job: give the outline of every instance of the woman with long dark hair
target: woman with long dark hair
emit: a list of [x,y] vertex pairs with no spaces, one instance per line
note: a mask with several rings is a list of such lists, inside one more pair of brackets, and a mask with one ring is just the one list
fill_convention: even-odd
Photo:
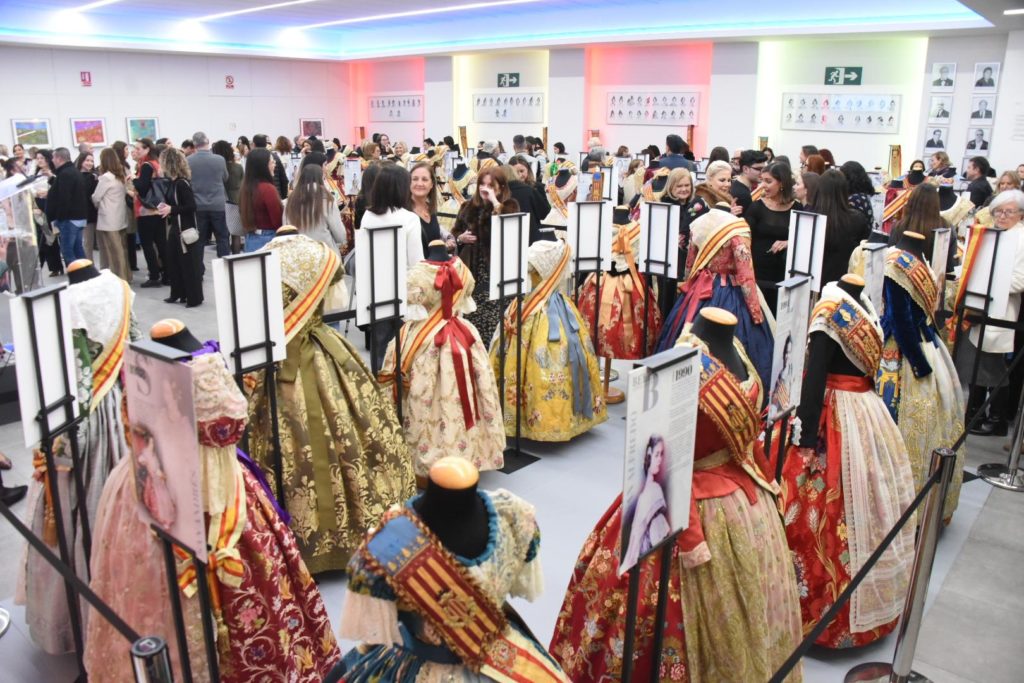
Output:
[[851,254],[861,241],[868,238],[871,232],[870,225],[864,215],[850,206],[847,181],[843,173],[837,169],[829,169],[820,177],[815,202],[815,212],[827,217],[824,255],[821,280],[822,284],[838,280],[847,273]]
[[48,191],[54,175],[53,170],[52,151],[48,149],[41,149],[36,151],[35,158],[35,174],[39,177],[33,185],[33,192],[37,208],[33,213],[36,225],[38,252],[39,262],[48,264],[50,277],[55,277],[64,273],[64,267],[60,251],[59,236],[55,230],[51,229],[46,219],[46,207]]
[[777,289],[769,285],[785,279],[785,267],[787,255],[790,216],[791,210],[802,210],[803,206],[795,199],[793,174],[789,165],[781,162],[775,162],[765,168],[761,175],[761,186],[764,190],[762,197],[751,203],[744,216],[751,230],[751,250],[756,278],[760,284],[766,302],[774,315],[777,304]]
[[[96,188],[98,181],[98,176],[96,172],[96,160],[93,152],[85,152],[79,154],[74,163],[76,169],[83,175],[87,196],[91,197]],[[86,257],[92,260],[95,249],[96,240],[97,208],[90,201],[88,205],[88,212],[86,225],[82,233],[83,247]]]
[[871,199],[876,193],[873,183],[862,165],[855,161],[847,161],[839,168],[847,182],[847,187],[849,195],[849,204],[855,209],[865,215],[870,227],[874,222],[874,217]]
[[274,180],[273,171],[275,162],[269,150],[262,148],[257,148],[250,151],[245,161],[245,171],[239,194],[240,217],[245,233],[245,252],[257,251],[270,241],[282,224],[282,205]]
[[229,179],[225,183],[225,222],[230,235],[231,253],[236,254],[242,251],[242,240],[245,232],[241,222],[239,202],[240,190],[244,175],[244,168],[236,161],[233,148],[227,140],[217,140],[211,147],[211,152],[224,158]]
[[201,305],[204,299],[202,286],[203,246],[200,241],[197,226],[195,196],[190,182],[191,170],[183,153],[172,147],[167,147],[160,156],[162,175],[172,181],[171,191],[165,202],[156,207],[159,215],[167,220],[168,227],[165,271],[170,280],[170,296],[164,299],[165,303],[185,303],[188,309]]
[[142,283],[140,287],[149,288],[171,284],[163,267],[166,259],[166,225],[164,220],[155,209],[144,206],[141,201],[150,192],[153,178],[160,174],[158,146],[149,138],[142,138],[136,141],[132,150],[132,155],[136,163],[135,174],[132,184],[134,191],[134,211],[137,221],[137,228],[149,275],[148,280]]
[[313,164],[305,166],[296,176],[297,181],[288,199],[285,212],[285,219],[289,225],[296,227],[299,232],[340,251],[347,245],[347,237],[338,208],[324,181],[324,170],[320,165]]
[[[926,237],[922,253],[927,261],[931,261],[935,237],[934,232],[935,228],[950,227],[942,216],[938,185],[925,182],[912,189],[900,219],[893,227],[889,237],[889,246],[897,246],[905,232],[915,232]],[[951,271],[955,261],[957,242],[955,236],[950,240],[947,258],[947,269]]]

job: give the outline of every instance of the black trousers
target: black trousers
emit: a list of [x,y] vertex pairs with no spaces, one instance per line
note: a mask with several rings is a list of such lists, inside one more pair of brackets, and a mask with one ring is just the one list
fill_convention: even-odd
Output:
[[145,258],[150,280],[162,280],[166,282],[166,274],[164,270],[166,262],[166,224],[165,219],[157,215],[151,216],[139,216],[137,220],[137,230],[142,246],[143,253]]
[[190,245],[186,245],[181,241],[179,229],[176,224],[172,223],[168,225],[167,245],[166,274],[171,282],[170,298],[185,298],[187,304],[194,306],[201,304],[204,299],[202,285],[202,269],[203,247],[202,240],[198,240]]

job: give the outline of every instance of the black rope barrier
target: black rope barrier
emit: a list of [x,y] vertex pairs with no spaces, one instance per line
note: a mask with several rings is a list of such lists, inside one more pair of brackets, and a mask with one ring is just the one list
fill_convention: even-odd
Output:
[[850,599],[855,591],[904,527],[915,514],[931,490],[940,480],[941,470],[935,472],[927,479],[915,498],[862,567],[840,594],[835,602],[771,678],[768,683],[781,683],[797,664]]

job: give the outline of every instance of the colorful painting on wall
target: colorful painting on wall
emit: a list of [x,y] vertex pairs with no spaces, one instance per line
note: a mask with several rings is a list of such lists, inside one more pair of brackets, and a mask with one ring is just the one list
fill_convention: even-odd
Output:
[[300,134],[304,137],[308,137],[315,136],[322,139],[324,135],[324,119],[310,119],[300,119]]
[[105,120],[102,118],[70,118],[73,143],[75,145],[86,143],[103,146],[107,145],[105,126]]
[[49,119],[12,119],[12,130],[15,143],[21,144],[26,146],[47,147],[52,146]]
[[154,140],[158,139],[158,119],[155,117],[129,117],[127,120],[128,142],[133,143],[142,138],[148,138]]

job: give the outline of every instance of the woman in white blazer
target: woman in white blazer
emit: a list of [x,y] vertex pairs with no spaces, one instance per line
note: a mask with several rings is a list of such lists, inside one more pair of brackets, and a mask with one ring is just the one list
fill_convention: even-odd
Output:
[[92,202],[97,208],[96,236],[100,254],[100,268],[106,268],[126,281],[131,283],[132,273],[128,266],[125,245],[128,211],[126,200],[126,181],[124,165],[114,149],[109,147],[102,150],[100,157],[100,176],[95,190],[92,195]]

